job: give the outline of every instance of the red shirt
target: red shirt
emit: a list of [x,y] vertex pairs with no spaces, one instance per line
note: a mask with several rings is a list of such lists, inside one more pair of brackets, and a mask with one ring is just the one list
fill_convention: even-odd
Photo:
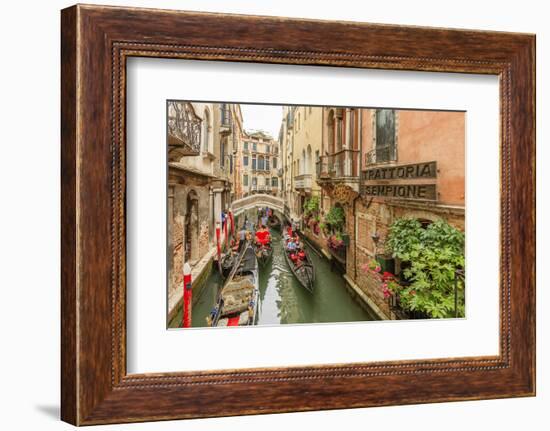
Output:
[[255,235],[258,242],[259,242],[263,245],[266,245],[268,242],[269,244],[269,232],[267,231],[257,231]]

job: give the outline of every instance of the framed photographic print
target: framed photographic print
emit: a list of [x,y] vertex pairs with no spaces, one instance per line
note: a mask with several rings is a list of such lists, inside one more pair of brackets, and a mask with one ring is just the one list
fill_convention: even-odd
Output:
[[526,396],[535,394],[535,80],[534,35],[80,5],[62,11],[62,420],[80,425]]

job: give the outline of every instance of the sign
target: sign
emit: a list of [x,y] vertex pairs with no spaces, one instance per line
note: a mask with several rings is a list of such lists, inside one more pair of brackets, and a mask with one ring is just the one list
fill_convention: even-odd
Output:
[[[415,180],[428,179],[435,179],[437,176],[437,166],[435,161],[427,162],[403,165],[391,166],[380,166],[368,169],[362,172],[361,179],[361,194],[366,197],[378,197],[392,199],[400,199],[433,201],[437,200],[436,183],[421,183]],[[403,183],[404,180],[413,180],[409,183]]]
[[364,196],[400,199],[427,200],[431,200],[435,201],[437,199],[436,188],[436,184],[382,184],[370,185],[362,184],[361,189],[361,194]]
[[395,180],[428,178],[436,178],[437,172],[436,161],[428,162],[414,164],[395,166],[388,166],[371,168],[362,172],[362,181]]

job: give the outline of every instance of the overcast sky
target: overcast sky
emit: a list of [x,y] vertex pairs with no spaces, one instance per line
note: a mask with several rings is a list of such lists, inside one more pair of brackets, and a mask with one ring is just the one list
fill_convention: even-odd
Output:
[[278,138],[282,117],[282,105],[254,105],[240,104],[243,120],[245,130],[262,130],[270,134],[274,139]]

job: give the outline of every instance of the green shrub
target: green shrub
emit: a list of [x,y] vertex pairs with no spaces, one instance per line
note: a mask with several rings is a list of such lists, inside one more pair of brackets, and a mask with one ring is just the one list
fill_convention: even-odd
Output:
[[[465,234],[442,220],[435,221],[424,229],[418,219],[404,218],[395,220],[391,226],[386,244],[387,250],[395,257],[411,264],[402,272],[411,285],[404,286],[399,290],[400,304],[404,309],[421,311],[434,318],[454,317],[455,309],[455,275],[458,270],[464,269],[465,265],[464,249],[465,245]],[[464,281],[460,277],[457,284],[458,288],[458,316],[464,316]]]

